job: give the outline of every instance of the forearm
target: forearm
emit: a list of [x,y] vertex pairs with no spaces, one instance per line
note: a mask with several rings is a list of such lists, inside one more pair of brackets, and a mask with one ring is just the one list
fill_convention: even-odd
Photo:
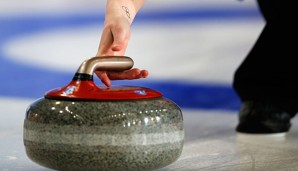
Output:
[[129,22],[130,23],[132,23],[136,15],[141,8],[144,3],[144,0],[107,0],[106,13],[106,20],[108,20],[110,18],[125,16]]

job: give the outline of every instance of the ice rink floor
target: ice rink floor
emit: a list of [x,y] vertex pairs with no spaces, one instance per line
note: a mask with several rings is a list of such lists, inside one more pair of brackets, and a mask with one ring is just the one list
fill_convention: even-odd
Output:
[[[160,170],[194,171],[199,170],[237,170],[241,171],[258,170],[266,171],[271,170],[298,170],[298,119],[294,117],[292,130],[284,137],[250,136],[236,133],[234,129],[237,124],[237,113],[240,106],[239,100],[231,86],[234,72],[250,49],[263,27],[264,23],[254,1],[220,0],[209,1],[187,0],[182,1],[174,0],[149,0],[133,23],[131,40],[126,55],[134,59],[136,67],[149,70],[150,74],[149,78],[135,81],[114,81],[113,85],[126,85],[143,86],[161,91],[165,97],[174,101],[182,108],[185,124],[185,143],[181,157],[174,163]],[[25,154],[22,136],[22,129],[26,108],[33,102],[47,91],[54,88],[63,86],[69,82],[76,70],[83,60],[96,54],[101,32],[104,16],[104,1],[65,0],[39,1],[30,0],[26,1],[16,0],[12,1],[0,1],[0,64],[1,78],[0,91],[0,171],[44,171],[49,170],[30,161]]]
[[[294,171],[298,169],[298,147],[297,143],[298,131],[298,119],[293,119],[293,128],[285,137],[281,136],[269,137],[256,135],[252,136],[241,134],[236,134],[234,128],[237,123],[236,112],[232,112],[216,110],[195,110],[183,109],[185,128],[185,141],[182,154],[178,160],[172,164],[158,171],[192,171],[203,170],[238,171],[266,171],[270,170],[279,171]],[[0,167],[1,171],[50,171],[50,169],[45,168],[34,163],[27,158],[24,150],[22,133],[23,115],[24,111],[31,102],[30,100],[6,99],[1,101],[2,116],[0,115],[1,124],[0,139]],[[16,108],[15,104],[19,105]]]

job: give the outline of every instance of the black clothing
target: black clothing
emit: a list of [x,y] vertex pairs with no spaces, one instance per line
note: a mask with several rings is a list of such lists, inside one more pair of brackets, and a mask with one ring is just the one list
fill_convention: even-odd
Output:
[[258,0],[258,4],[266,22],[265,26],[258,39],[246,58],[235,73],[234,78],[233,86],[242,101],[264,101],[269,102],[291,112],[298,112],[298,67],[297,63],[298,53],[297,41],[296,43],[298,29],[296,25],[297,19],[297,10],[293,0]]
[[260,134],[283,133],[287,132],[290,130],[292,117],[297,113],[295,112],[288,112],[270,103],[255,101],[245,101],[244,103],[243,101],[239,114],[239,122],[236,128],[237,133],[238,132],[247,133]]

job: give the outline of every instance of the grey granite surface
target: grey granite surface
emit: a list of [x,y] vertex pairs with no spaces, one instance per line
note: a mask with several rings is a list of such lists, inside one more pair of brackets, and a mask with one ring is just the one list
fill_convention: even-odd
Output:
[[183,150],[184,136],[183,117],[180,109],[176,104],[165,98],[159,98],[142,100],[120,101],[80,101],[58,100],[41,98],[35,102],[28,108],[24,125],[24,143],[27,155],[33,161],[43,166],[54,169],[61,170],[127,170],[151,170],[160,168],[168,165],[177,160]]

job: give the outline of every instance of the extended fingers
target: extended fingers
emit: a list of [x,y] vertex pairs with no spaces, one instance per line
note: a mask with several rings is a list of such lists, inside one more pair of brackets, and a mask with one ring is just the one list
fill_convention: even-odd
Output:
[[95,72],[96,74],[99,78],[106,86],[110,87],[111,85],[111,80],[128,80],[139,79],[148,77],[149,73],[147,70],[141,70],[137,68],[133,68],[133,69],[120,72],[115,72],[97,71]]
[[131,80],[135,79],[146,78],[149,74],[147,70],[141,70],[137,68],[135,68],[133,69],[121,72],[107,72],[107,75],[110,80]]

